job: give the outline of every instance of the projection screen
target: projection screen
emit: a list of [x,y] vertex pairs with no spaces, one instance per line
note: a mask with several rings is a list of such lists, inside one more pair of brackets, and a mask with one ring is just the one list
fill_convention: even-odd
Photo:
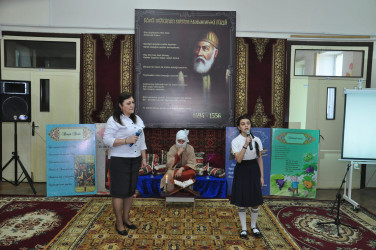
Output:
[[365,89],[361,90],[355,89],[347,89],[345,92],[345,104],[344,117],[343,130],[342,153],[342,159],[363,160],[376,160],[376,89]]

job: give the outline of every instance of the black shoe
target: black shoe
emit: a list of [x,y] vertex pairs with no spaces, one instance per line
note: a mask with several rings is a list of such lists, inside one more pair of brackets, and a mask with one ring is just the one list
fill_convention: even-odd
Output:
[[118,234],[122,235],[123,236],[129,235],[128,234],[127,230],[125,230],[125,229],[121,231],[119,230],[118,229],[115,223],[115,228]]
[[242,230],[240,233],[240,238],[244,239],[248,239],[248,231],[246,230]]
[[262,235],[258,228],[256,227],[251,229],[253,230],[252,231],[255,236],[260,238],[261,236],[262,238]]
[[137,226],[133,224],[128,225],[127,223],[123,221],[124,226],[125,226],[130,229],[137,229]]

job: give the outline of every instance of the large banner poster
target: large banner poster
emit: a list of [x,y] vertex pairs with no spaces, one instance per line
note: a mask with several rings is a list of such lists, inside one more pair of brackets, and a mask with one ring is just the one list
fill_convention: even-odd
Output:
[[271,187],[270,192],[271,195],[290,196],[312,198],[316,198],[316,191],[318,159],[319,139],[319,130],[286,129],[278,128],[274,128],[272,138],[273,138],[272,149],[272,164],[270,180]]
[[47,185],[47,196],[66,196],[85,195],[96,194],[96,165],[95,128],[95,124],[59,124],[57,125],[47,124],[46,131]]
[[[271,157],[271,128],[252,128],[251,130],[253,135],[260,138],[264,149],[262,153],[263,160],[264,166],[263,164],[264,170],[264,186],[261,193],[265,196],[270,194],[270,179]],[[227,185],[228,185],[227,189],[228,195],[231,195],[233,179],[234,169],[236,165],[236,161],[231,151],[231,143],[233,139],[239,135],[239,131],[237,127],[226,127],[226,171]]]
[[236,44],[236,12],[232,11],[193,11],[136,9],[135,14],[135,31],[136,35],[135,46],[136,50],[135,94],[137,112],[142,118],[148,127],[179,128],[183,127],[198,128],[223,128],[232,124],[234,113],[234,87]]

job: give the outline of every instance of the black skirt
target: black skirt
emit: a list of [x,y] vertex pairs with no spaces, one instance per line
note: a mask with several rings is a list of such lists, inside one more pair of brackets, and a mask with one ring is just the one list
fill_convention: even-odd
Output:
[[137,185],[139,171],[141,163],[141,157],[133,158],[116,157],[112,156],[110,160],[110,196],[118,198],[127,198],[133,196],[135,192]]
[[253,207],[258,206],[263,204],[262,191],[260,179],[261,175],[260,170],[257,159],[251,160],[244,160],[240,163],[237,163],[234,170],[234,175],[232,187],[231,199],[231,203],[239,207]]

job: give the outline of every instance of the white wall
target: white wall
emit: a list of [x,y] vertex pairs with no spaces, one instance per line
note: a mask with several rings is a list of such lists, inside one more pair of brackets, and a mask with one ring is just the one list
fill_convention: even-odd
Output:
[[233,1],[223,0],[193,0],[187,1],[161,0],[76,0],[0,0],[0,39],[2,31],[39,32],[64,33],[97,33],[134,34],[134,15],[135,9],[176,9],[183,10],[236,11],[236,37],[267,37],[291,39],[291,35],[317,35],[368,36],[371,38],[359,39],[315,38],[312,40],[344,40],[374,42],[374,51],[372,72],[373,86],[376,86],[376,42],[376,0],[362,0],[358,1],[348,0],[318,0],[314,1],[300,0],[237,0]]
[[270,35],[281,37],[296,33],[354,35],[363,35],[376,36],[376,0],[355,1],[351,0],[318,0],[314,1],[294,0],[238,0],[234,1],[222,0],[209,0],[205,1],[199,0],[182,1],[170,0],[140,0],[134,1],[124,0],[18,0],[0,0],[0,22],[3,30],[13,30],[25,27],[36,29],[53,29],[49,32],[95,33],[95,30],[102,33],[134,33],[134,9],[168,9],[193,10],[237,11],[237,36],[254,36],[253,33],[276,33]]

